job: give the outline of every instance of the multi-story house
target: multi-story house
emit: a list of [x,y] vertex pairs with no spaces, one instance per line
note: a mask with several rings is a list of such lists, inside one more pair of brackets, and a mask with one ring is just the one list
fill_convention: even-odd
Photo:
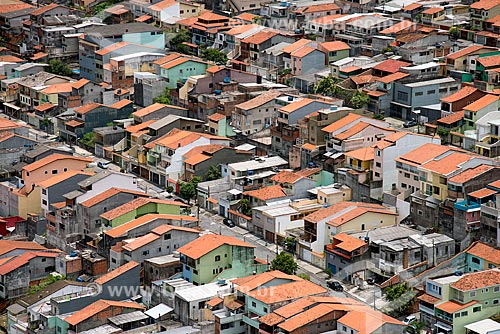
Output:
[[114,89],[132,88],[134,84],[134,72],[147,72],[154,73],[155,70],[153,62],[164,57],[164,53],[140,52],[137,53],[133,53],[112,57],[109,59],[109,63],[103,65],[103,82],[109,83]]
[[316,4],[297,7],[291,14],[290,16],[295,19],[296,23],[295,29],[300,29],[302,30],[306,27],[307,23],[314,19],[330,15],[341,14],[342,11],[340,7],[333,3],[319,3],[321,4]]
[[490,94],[487,94],[468,105],[463,108],[464,112],[464,130],[476,129],[475,122],[490,112],[498,111],[500,101],[498,96]]
[[475,151],[479,154],[483,156],[494,158],[500,155],[499,144],[500,134],[499,132],[498,121],[497,121],[500,116],[500,112],[496,111],[493,111],[488,113],[482,117],[476,120],[475,125],[476,128],[475,133],[476,144]]
[[[67,16],[71,13],[69,8],[55,3],[52,3],[47,5],[39,7],[31,12],[29,21],[23,22],[23,28],[25,31],[25,38],[26,48],[29,50],[33,50],[33,47],[41,45],[46,47],[50,45],[43,45],[41,40],[42,32],[42,28],[46,25],[45,20],[47,19],[50,21],[51,18],[61,16]],[[59,36],[60,39],[63,36]]]
[[172,89],[177,87],[178,83],[182,83],[186,81],[188,77],[192,76],[205,74],[208,67],[208,64],[200,59],[200,58],[184,56],[180,56],[168,61],[165,61],[161,59],[156,62],[162,65],[159,66],[159,71],[157,74],[164,78],[167,84],[166,87]]
[[425,284],[425,294],[418,299],[420,300],[419,307],[423,322],[431,326],[441,333],[450,334],[463,334],[467,332],[464,326],[479,320],[487,318],[498,313],[498,306],[500,299],[500,288],[497,283],[500,282],[500,269],[491,269],[473,273],[468,273],[461,276],[450,276],[432,279],[428,279]]
[[482,54],[492,53],[498,50],[494,48],[481,45],[472,45],[457,51],[450,54],[445,57],[446,61],[447,70],[450,71],[454,70],[459,71],[467,71],[474,70],[476,66],[475,60]]
[[307,198],[309,194],[308,191],[316,185],[316,181],[310,178],[303,176],[298,173],[288,170],[283,170],[278,173],[270,178],[273,185],[280,185],[291,199]]
[[479,30],[483,30],[485,22],[486,21],[495,17],[500,14],[500,5],[494,1],[486,0],[480,0],[470,5],[471,26],[475,29]]
[[454,113],[459,112],[463,110],[463,108],[487,94],[474,87],[469,86],[465,86],[456,92],[448,96],[441,99],[441,111],[447,113]]
[[196,285],[200,285],[209,283],[221,278],[224,279],[244,277],[249,275],[262,273],[268,270],[268,264],[262,261],[258,262],[254,255],[254,247],[247,243],[239,239],[232,237],[212,234],[202,236],[178,249],[183,265],[183,278]]
[[326,63],[327,64],[349,57],[349,53],[350,47],[346,43],[339,41],[332,41],[330,42],[324,42],[319,44],[319,50],[324,52],[327,60]]
[[422,11],[422,22],[426,24],[432,24],[436,22],[444,19],[445,12],[445,8],[441,7],[431,7]]
[[277,117],[277,109],[279,106],[275,99],[283,94],[282,92],[274,90],[270,90],[259,95],[240,104],[236,105],[232,115],[232,121],[234,129],[241,131],[245,135],[249,135],[267,128],[274,124]]

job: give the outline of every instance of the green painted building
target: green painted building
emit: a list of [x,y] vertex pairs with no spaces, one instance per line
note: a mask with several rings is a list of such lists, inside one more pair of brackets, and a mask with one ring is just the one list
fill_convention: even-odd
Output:
[[263,261],[256,259],[254,255],[254,246],[251,245],[239,239],[229,236],[211,234],[209,235],[204,235],[178,249],[183,267],[183,278],[196,285],[201,285],[221,279],[227,279],[247,276],[264,272],[268,270],[268,265]]
[[189,76],[200,75],[205,74],[208,64],[200,60],[195,59],[186,57],[181,57],[160,66],[159,75],[166,79],[167,85],[166,87],[170,89],[175,89],[178,82],[185,82]]
[[101,215],[104,225],[113,228],[147,214],[168,214],[179,215],[183,213],[184,209],[188,207],[186,204],[180,202],[168,200],[162,200],[150,198],[143,198],[141,197],[116,208],[106,212]]

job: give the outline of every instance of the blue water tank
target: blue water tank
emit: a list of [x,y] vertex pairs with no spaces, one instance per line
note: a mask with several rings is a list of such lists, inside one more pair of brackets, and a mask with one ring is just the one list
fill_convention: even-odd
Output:
[[288,101],[293,101],[294,97],[293,99],[293,96],[288,96]]
[[222,91],[220,90],[215,90],[214,93],[216,95],[221,95]]
[[224,83],[230,83],[231,81],[230,77],[225,77],[223,80]]

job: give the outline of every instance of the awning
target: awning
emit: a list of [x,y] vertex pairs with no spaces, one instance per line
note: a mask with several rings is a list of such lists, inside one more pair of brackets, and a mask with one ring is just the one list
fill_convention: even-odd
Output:
[[228,193],[234,195],[238,195],[242,193],[242,191],[235,189],[232,189],[228,190]]
[[453,328],[447,325],[440,322],[438,322],[434,325],[438,328],[447,331],[445,332],[450,332],[454,329]]
[[324,154],[323,155],[323,156],[327,156],[325,157],[336,159],[342,156],[343,155],[345,154],[342,152],[330,151],[332,152],[328,152]]

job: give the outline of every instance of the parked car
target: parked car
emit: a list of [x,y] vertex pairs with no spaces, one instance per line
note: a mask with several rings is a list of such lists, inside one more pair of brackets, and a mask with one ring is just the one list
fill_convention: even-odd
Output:
[[417,125],[417,121],[416,123],[415,119],[414,119],[404,122],[403,127],[406,128],[412,127]]
[[344,290],[342,285],[337,281],[333,280],[329,280],[331,281],[327,281],[327,286],[331,289],[335,291],[342,291]]
[[103,162],[99,161],[97,164],[98,167],[102,169],[107,169],[110,163],[111,162]]
[[417,320],[416,316],[412,315],[410,315],[406,317],[402,322],[406,325],[410,325],[412,323],[417,321]]
[[368,285],[374,285],[375,283],[375,278],[368,278],[366,281]]
[[234,222],[230,219],[226,218],[224,218],[223,223],[227,226],[231,228],[235,226]]

